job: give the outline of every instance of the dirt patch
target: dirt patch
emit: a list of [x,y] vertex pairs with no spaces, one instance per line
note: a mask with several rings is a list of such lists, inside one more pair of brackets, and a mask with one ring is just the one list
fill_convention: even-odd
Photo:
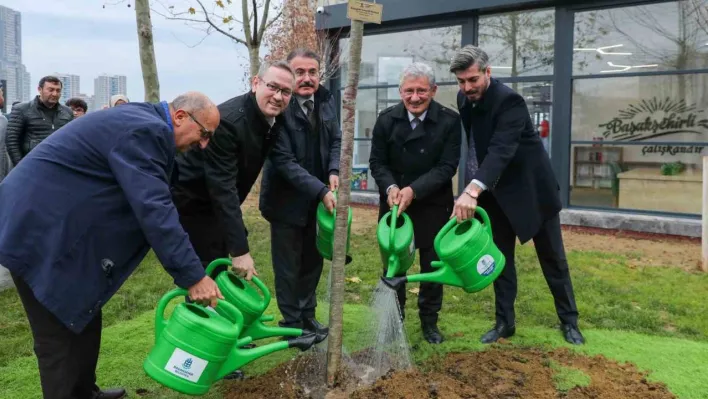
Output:
[[351,368],[343,374],[342,384],[334,390],[329,392],[304,388],[299,381],[314,377],[307,372],[293,373],[294,370],[324,371],[319,366],[313,367],[313,356],[301,356],[274,369],[263,375],[242,381],[225,383],[227,399],[276,398],[289,399],[324,398],[331,399],[348,397],[354,399],[395,398],[464,398],[487,399],[519,398],[530,399],[551,398],[656,399],[675,398],[662,383],[647,382],[646,375],[631,364],[620,364],[601,356],[587,357],[576,354],[565,348],[548,352],[537,349],[512,349],[492,348],[483,352],[456,353],[433,359],[425,363],[417,370],[390,372],[376,381],[373,385],[362,387],[355,377],[359,371]]

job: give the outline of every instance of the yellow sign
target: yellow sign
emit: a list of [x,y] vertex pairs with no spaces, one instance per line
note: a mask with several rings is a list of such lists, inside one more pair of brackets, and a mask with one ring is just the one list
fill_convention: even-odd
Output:
[[364,22],[368,22],[372,23],[381,24],[382,18],[382,13],[383,5],[374,3],[368,1],[354,0],[349,0],[348,3],[347,14],[347,18]]

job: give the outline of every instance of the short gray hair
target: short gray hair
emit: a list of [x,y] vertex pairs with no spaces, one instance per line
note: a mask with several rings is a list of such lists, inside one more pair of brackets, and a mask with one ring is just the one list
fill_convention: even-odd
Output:
[[449,71],[454,74],[459,71],[463,71],[471,67],[472,65],[477,64],[480,71],[483,71],[487,69],[489,62],[489,58],[486,52],[474,45],[466,45],[455,54],[451,61]]
[[406,79],[414,77],[423,77],[427,78],[431,87],[436,85],[435,75],[432,68],[428,65],[424,63],[420,62],[414,62],[406,67],[402,72],[399,84],[399,88],[401,87]]
[[207,110],[216,105],[204,94],[197,92],[187,92],[176,97],[171,103],[172,107],[176,110],[181,109],[190,112],[199,112]]
[[273,61],[269,61],[265,60],[261,62],[260,67],[258,73],[258,77],[263,78],[263,77],[271,67],[272,67],[284,70],[288,72],[293,76],[293,80],[295,80],[295,76],[294,72],[288,63],[288,62],[281,60]]

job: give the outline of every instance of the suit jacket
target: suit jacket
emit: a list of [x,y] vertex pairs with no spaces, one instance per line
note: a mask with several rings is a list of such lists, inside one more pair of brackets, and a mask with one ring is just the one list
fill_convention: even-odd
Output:
[[463,92],[459,92],[457,101],[467,138],[472,134],[479,167],[473,178],[485,184],[511,223],[522,244],[534,237],[545,221],[558,214],[562,207],[559,196],[559,187],[549,159],[538,133],[534,128],[524,99],[517,93],[495,79],[491,79],[490,86],[481,100],[474,104],[467,99]]
[[402,102],[381,112],[374,125],[370,161],[370,169],[380,191],[380,218],[388,210],[386,189],[394,183],[401,189],[410,185],[416,196],[406,212],[413,220],[417,248],[426,248],[432,246],[433,239],[449,218],[454,202],[452,187],[452,179],[456,172],[460,156],[461,129],[460,116],[455,112],[432,100],[424,120],[413,130],[405,107]]
[[131,103],[83,116],[73,121],[46,138],[19,163],[0,185],[0,263],[28,284],[38,301],[74,332],[80,332],[119,288],[140,263],[151,247],[178,287],[187,288],[204,278],[204,269],[179,221],[178,215],[170,195],[169,183],[176,151],[174,134],[168,125],[164,110],[160,104]]
[[221,231],[225,232],[225,241],[230,256],[242,256],[250,251],[241,208],[253,186],[284,122],[283,115],[276,116],[274,126],[270,126],[257,104],[254,93],[248,92],[218,105],[221,117],[219,126],[204,150],[196,148],[178,155],[177,160],[179,178],[173,189],[173,197],[181,214],[194,216],[216,214],[221,223]]
[[[314,96],[318,127],[317,132],[319,139],[319,157],[310,151],[315,133],[294,95],[285,113],[285,127],[278,136],[276,143],[264,165],[259,208],[265,219],[271,222],[279,222],[304,227],[312,213],[313,208],[329,191],[329,175],[338,174],[341,148],[341,134],[334,97],[321,85]],[[315,176],[306,169],[307,162],[312,162],[318,158],[323,176]]]

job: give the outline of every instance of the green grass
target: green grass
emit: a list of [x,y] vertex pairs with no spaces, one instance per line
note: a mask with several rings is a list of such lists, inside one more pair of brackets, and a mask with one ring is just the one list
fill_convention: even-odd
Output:
[[[708,275],[688,272],[675,268],[628,268],[629,257],[599,252],[569,252],[568,256],[580,314],[580,326],[588,341],[587,345],[573,349],[589,355],[602,354],[620,361],[630,361],[651,372],[650,379],[665,382],[681,399],[708,398],[708,382],[702,371],[708,362],[708,303],[701,297],[708,283]],[[132,389],[143,388],[150,392],[147,398],[178,397],[144,375],[142,363],[153,339],[152,328],[153,310],[158,298],[174,285],[152,253],[104,308],[104,336],[98,374],[102,386],[126,386]],[[483,350],[477,339],[493,324],[494,302],[491,288],[476,294],[466,294],[459,288],[445,287],[440,326],[447,339],[442,345],[432,346],[423,342],[416,316],[417,308],[415,295],[409,294],[406,325],[415,360],[419,362],[434,354],[458,351]],[[520,246],[517,252],[519,287],[517,303],[517,335],[510,340],[516,345],[552,348],[567,345],[561,338],[551,296],[531,245]],[[0,337],[0,397],[37,398],[39,383],[29,330],[24,312],[15,291],[0,292]],[[351,250],[354,260],[346,269],[347,277],[360,277],[362,283],[346,283],[345,344],[350,352],[358,349],[356,340],[371,294],[381,275],[381,263],[375,241],[374,226],[366,231],[353,236]],[[252,211],[246,213],[251,249],[261,278],[269,287],[273,287],[268,224]],[[247,366],[246,371],[251,374],[262,372],[294,355],[296,351],[286,351],[263,358]],[[329,263],[325,261],[325,269],[317,295],[324,298]],[[274,299],[268,312],[280,319]],[[207,397],[220,398],[218,386]]]
[[587,374],[580,370],[562,365],[554,361],[549,361],[549,366],[553,371],[553,381],[556,389],[561,392],[567,392],[576,387],[586,387],[590,385],[592,379]]

